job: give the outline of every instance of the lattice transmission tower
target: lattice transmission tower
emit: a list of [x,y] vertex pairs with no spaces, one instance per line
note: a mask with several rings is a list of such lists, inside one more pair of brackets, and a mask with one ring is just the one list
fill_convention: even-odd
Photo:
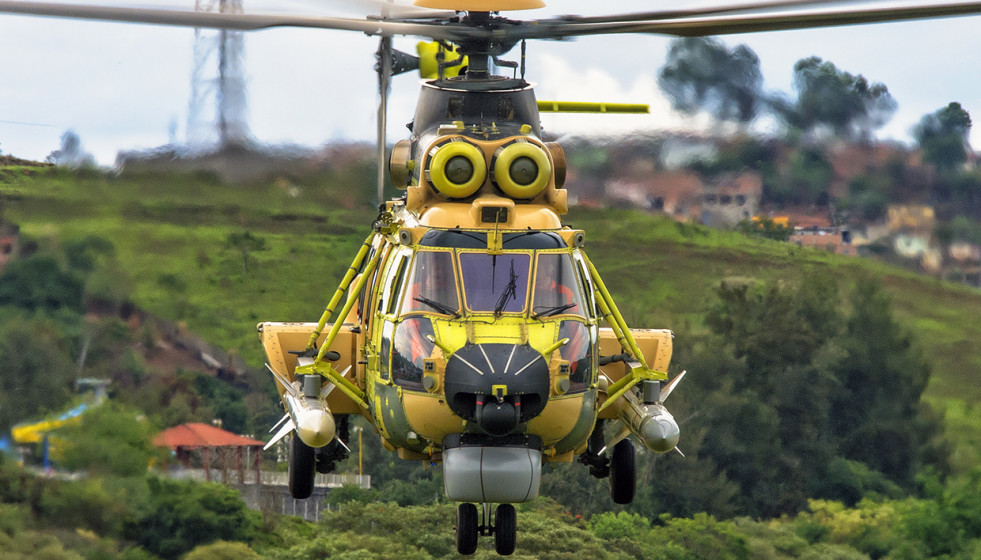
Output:
[[[217,145],[218,149],[229,146],[249,144],[251,138],[247,122],[247,98],[244,59],[244,39],[242,31],[195,29],[191,91],[187,128],[187,142],[193,148],[211,148]],[[195,10],[204,12],[243,13],[242,0],[195,0]]]

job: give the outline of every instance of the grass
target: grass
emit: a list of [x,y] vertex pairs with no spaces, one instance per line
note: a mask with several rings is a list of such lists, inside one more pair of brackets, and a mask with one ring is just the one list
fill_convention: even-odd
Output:
[[[113,241],[116,261],[136,305],[158,316],[186,323],[188,329],[242,357],[250,366],[259,367],[263,359],[254,330],[256,322],[268,320],[316,321],[368,230],[375,214],[366,188],[361,202],[345,177],[333,176],[244,187],[224,187],[204,176],[155,176],[131,178],[10,167],[0,169],[0,197],[6,218],[20,225],[24,235],[47,247],[58,248],[67,241],[95,235]],[[981,401],[981,384],[974,382],[981,360],[981,291],[933,279],[872,260],[848,258],[777,242],[685,224],[632,211],[573,209],[565,222],[586,231],[586,248],[631,326],[681,329],[700,328],[705,308],[714,301],[713,288],[726,278],[796,281],[805,275],[818,275],[849,283],[861,276],[877,276],[892,298],[896,314],[933,365],[934,374],[927,390],[927,400],[946,414],[949,435],[957,442],[956,465],[965,469],[981,460],[981,416],[973,406]],[[259,244],[245,253],[234,245],[232,238],[249,233]]]

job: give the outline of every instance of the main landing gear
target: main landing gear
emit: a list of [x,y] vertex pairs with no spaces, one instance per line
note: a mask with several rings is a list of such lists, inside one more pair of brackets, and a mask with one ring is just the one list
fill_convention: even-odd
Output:
[[591,476],[601,479],[609,477],[610,483],[611,499],[618,504],[630,504],[634,498],[636,486],[636,468],[635,447],[631,440],[625,439],[618,441],[612,450],[612,457],[607,457],[605,438],[603,432],[602,419],[588,440],[587,451],[580,456],[579,461],[589,466]]
[[491,504],[487,503],[482,504],[483,524],[479,523],[477,505],[470,503],[463,503],[458,506],[457,514],[456,533],[457,550],[462,555],[472,555],[476,550],[479,536],[494,536],[496,552],[500,555],[507,556],[514,552],[516,544],[516,510],[512,504],[499,504],[495,510],[493,527],[490,523]]

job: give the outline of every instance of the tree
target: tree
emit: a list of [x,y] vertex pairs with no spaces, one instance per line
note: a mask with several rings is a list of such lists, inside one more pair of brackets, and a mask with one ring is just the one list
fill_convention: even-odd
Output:
[[884,84],[870,83],[864,76],[851,74],[839,69],[832,62],[813,56],[799,61],[794,65],[794,86],[798,93],[796,104],[783,110],[784,116],[788,123],[806,132],[817,132],[828,130],[842,137],[864,139],[874,130],[885,124],[896,110],[897,104]]
[[95,160],[93,156],[82,149],[81,141],[77,133],[72,130],[67,130],[61,137],[61,148],[48,154],[46,160],[56,165],[72,169],[87,168],[95,167]]
[[0,305],[11,305],[32,311],[41,309],[52,310],[63,308],[81,312],[83,305],[83,282],[74,274],[63,271],[54,258],[48,255],[38,254],[27,258],[14,260],[6,266],[0,278]]
[[706,434],[691,453],[715,463],[717,470],[741,488],[737,500],[741,513],[770,516],[800,511],[811,497],[842,499],[853,503],[868,493],[894,497],[901,488],[912,490],[916,474],[929,467],[944,472],[947,459],[939,422],[920,399],[929,375],[929,368],[893,315],[889,300],[872,280],[860,281],[843,296],[835,280],[810,272],[799,283],[725,283],[717,289],[719,301],[705,319],[712,332],[703,344],[721,356],[689,364],[699,372],[680,399],[699,399],[701,415],[684,428],[690,433]]
[[947,453],[940,423],[921,399],[930,375],[929,364],[915,346],[911,337],[892,315],[890,299],[872,279],[861,279],[849,299],[851,311],[840,346],[845,352],[835,370],[838,386],[833,395],[834,414],[829,427],[840,442],[840,448],[845,458],[862,462],[905,488],[912,488],[917,471],[928,465],[941,470],[946,469]]
[[248,509],[237,491],[219,484],[149,478],[150,495],[141,512],[128,520],[124,531],[126,538],[138,543],[149,551],[165,559],[175,559],[201,545],[223,540],[248,542],[255,536],[260,523],[261,515]]
[[120,476],[138,476],[145,473],[151,458],[158,453],[151,443],[153,429],[139,411],[127,409],[114,403],[106,403],[85,413],[80,424],[59,435],[67,441],[60,463],[67,469],[77,471],[83,470],[96,474]]
[[0,433],[8,433],[11,426],[20,421],[35,418],[46,412],[58,409],[68,401],[70,384],[75,370],[71,357],[65,352],[66,338],[53,321],[36,318],[28,318],[19,314],[0,324]]
[[702,110],[709,112],[718,120],[749,123],[756,117],[761,107],[762,93],[762,75],[758,58],[754,52],[743,44],[729,50],[719,39],[699,37],[674,39],[670,45],[666,64],[661,69],[658,76],[659,87],[669,96],[675,109],[690,115]]
[[248,274],[249,270],[248,265],[251,257],[250,252],[266,250],[266,242],[264,238],[258,237],[248,231],[241,233],[231,233],[226,236],[225,245],[229,248],[235,248],[241,252],[243,260],[243,273]]
[[924,158],[942,172],[949,172],[954,170],[965,162],[970,148],[968,137],[972,124],[970,116],[958,102],[951,102],[945,107],[923,117],[913,130],[913,134],[923,152]]

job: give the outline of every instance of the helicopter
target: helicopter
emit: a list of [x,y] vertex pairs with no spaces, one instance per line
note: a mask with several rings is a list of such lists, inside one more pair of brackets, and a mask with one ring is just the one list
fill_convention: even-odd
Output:
[[[384,447],[403,459],[441,463],[446,497],[457,503],[456,546],[460,554],[474,554],[481,536],[493,537],[497,554],[513,554],[518,539],[515,505],[538,497],[543,464],[579,461],[597,478],[608,478],[615,503],[629,503],[635,494],[635,440],[654,453],[679,452],[680,427],[664,404],[685,374],[669,379],[673,335],[669,329],[630,328],[586,251],[586,233],[561,223],[568,209],[565,154],[560,145],[543,139],[539,112],[558,109],[607,112],[643,110],[625,105],[540,103],[524,76],[524,56],[507,61],[510,51],[530,40],[621,33],[703,36],[964,15],[981,12],[979,2],[920,6],[839,8],[836,2],[796,0],[596,17],[566,16],[534,20],[514,20],[500,13],[541,7],[540,0],[416,0],[425,11],[399,12],[368,19],[210,13],[0,0],[0,12],[241,30],[288,26],[354,31],[380,37],[377,69],[381,95],[379,115],[379,181],[384,180],[384,165],[401,196],[387,200],[380,196],[379,215],[317,322],[261,322],[257,328],[285,413],[268,445],[289,441],[289,491],[298,499],[311,496],[317,472],[328,472],[345,456],[351,417],[362,416],[375,428]],[[386,153],[384,111],[390,76],[417,68],[425,77],[408,137]],[[416,56],[392,50],[390,38],[398,34],[434,40],[419,46]]]

